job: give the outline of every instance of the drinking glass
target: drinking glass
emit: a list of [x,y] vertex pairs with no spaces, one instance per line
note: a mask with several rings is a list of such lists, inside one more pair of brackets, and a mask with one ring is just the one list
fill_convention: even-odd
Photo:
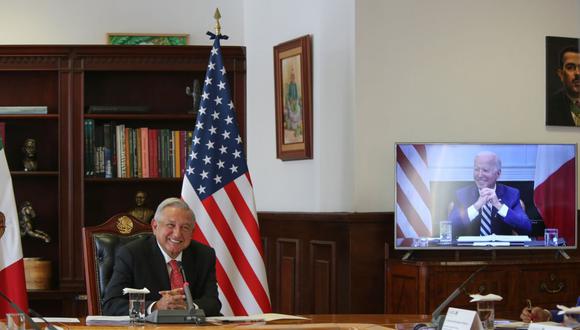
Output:
[[452,225],[450,221],[440,221],[440,244],[451,244],[452,242]]
[[129,293],[129,311],[130,323],[133,324],[144,322],[145,312],[145,293]]
[[494,328],[494,301],[481,301],[477,303],[477,311],[484,330],[493,330]]
[[558,229],[554,228],[546,228],[544,232],[544,242],[545,246],[558,246]]
[[10,330],[25,330],[26,321],[23,313],[7,313],[6,315],[7,329]]

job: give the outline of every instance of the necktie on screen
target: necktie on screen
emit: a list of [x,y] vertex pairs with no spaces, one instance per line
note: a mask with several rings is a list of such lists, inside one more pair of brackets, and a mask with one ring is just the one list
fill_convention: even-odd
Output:
[[482,213],[480,229],[480,235],[483,236],[490,235],[491,233],[491,207],[489,204],[485,204],[482,208]]
[[183,287],[184,281],[180,268],[177,261],[172,259],[169,263],[169,264],[171,268],[170,280],[171,284],[171,289],[179,288]]

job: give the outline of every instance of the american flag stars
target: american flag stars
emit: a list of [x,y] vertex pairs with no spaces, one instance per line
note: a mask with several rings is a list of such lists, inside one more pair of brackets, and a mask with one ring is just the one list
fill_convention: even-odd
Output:
[[235,124],[234,104],[231,97],[225,70],[219,53],[220,49],[214,47],[212,50],[207,72],[204,82],[202,98],[193,135],[193,152],[190,158],[186,174],[200,199],[211,195],[239,176],[248,171],[242,152],[242,143],[237,126]]

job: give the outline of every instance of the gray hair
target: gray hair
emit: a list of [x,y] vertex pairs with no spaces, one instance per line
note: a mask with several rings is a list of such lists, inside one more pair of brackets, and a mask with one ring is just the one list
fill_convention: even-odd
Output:
[[476,158],[479,158],[481,156],[490,156],[494,157],[496,170],[500,171],[502,167],[502,164],[501,159],[496,153],[489,151],[480,151],[476,156]]
[[193,212],[186,202],[179,198],[174,197],[170,197],[162,201],[158,206],[154,215],[154,219],[158,222],[165,220],[163,216],[163,212],[166,208],[171,207],[180,209],[188,211],[191,215],[191,220],[195,225],[195,217]]

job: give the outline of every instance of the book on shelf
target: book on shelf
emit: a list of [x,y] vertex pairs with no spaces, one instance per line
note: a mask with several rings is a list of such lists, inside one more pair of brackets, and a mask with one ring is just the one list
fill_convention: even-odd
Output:
[[490,234],[492,235],[480,236],[459,236],[456,242],[530,242],[531,240],[529,236],[523,235],[502,235]]
[[0,115],[6,115],[13,114],[20,115],[43,114],[47,114],[48,112],[48,107],[46,106],[0,106]]
[[89,114],[139,114],[148,113],[150,108],[147,106],[132,106],[110,105],[92,105],[88,107],[87,112]]

